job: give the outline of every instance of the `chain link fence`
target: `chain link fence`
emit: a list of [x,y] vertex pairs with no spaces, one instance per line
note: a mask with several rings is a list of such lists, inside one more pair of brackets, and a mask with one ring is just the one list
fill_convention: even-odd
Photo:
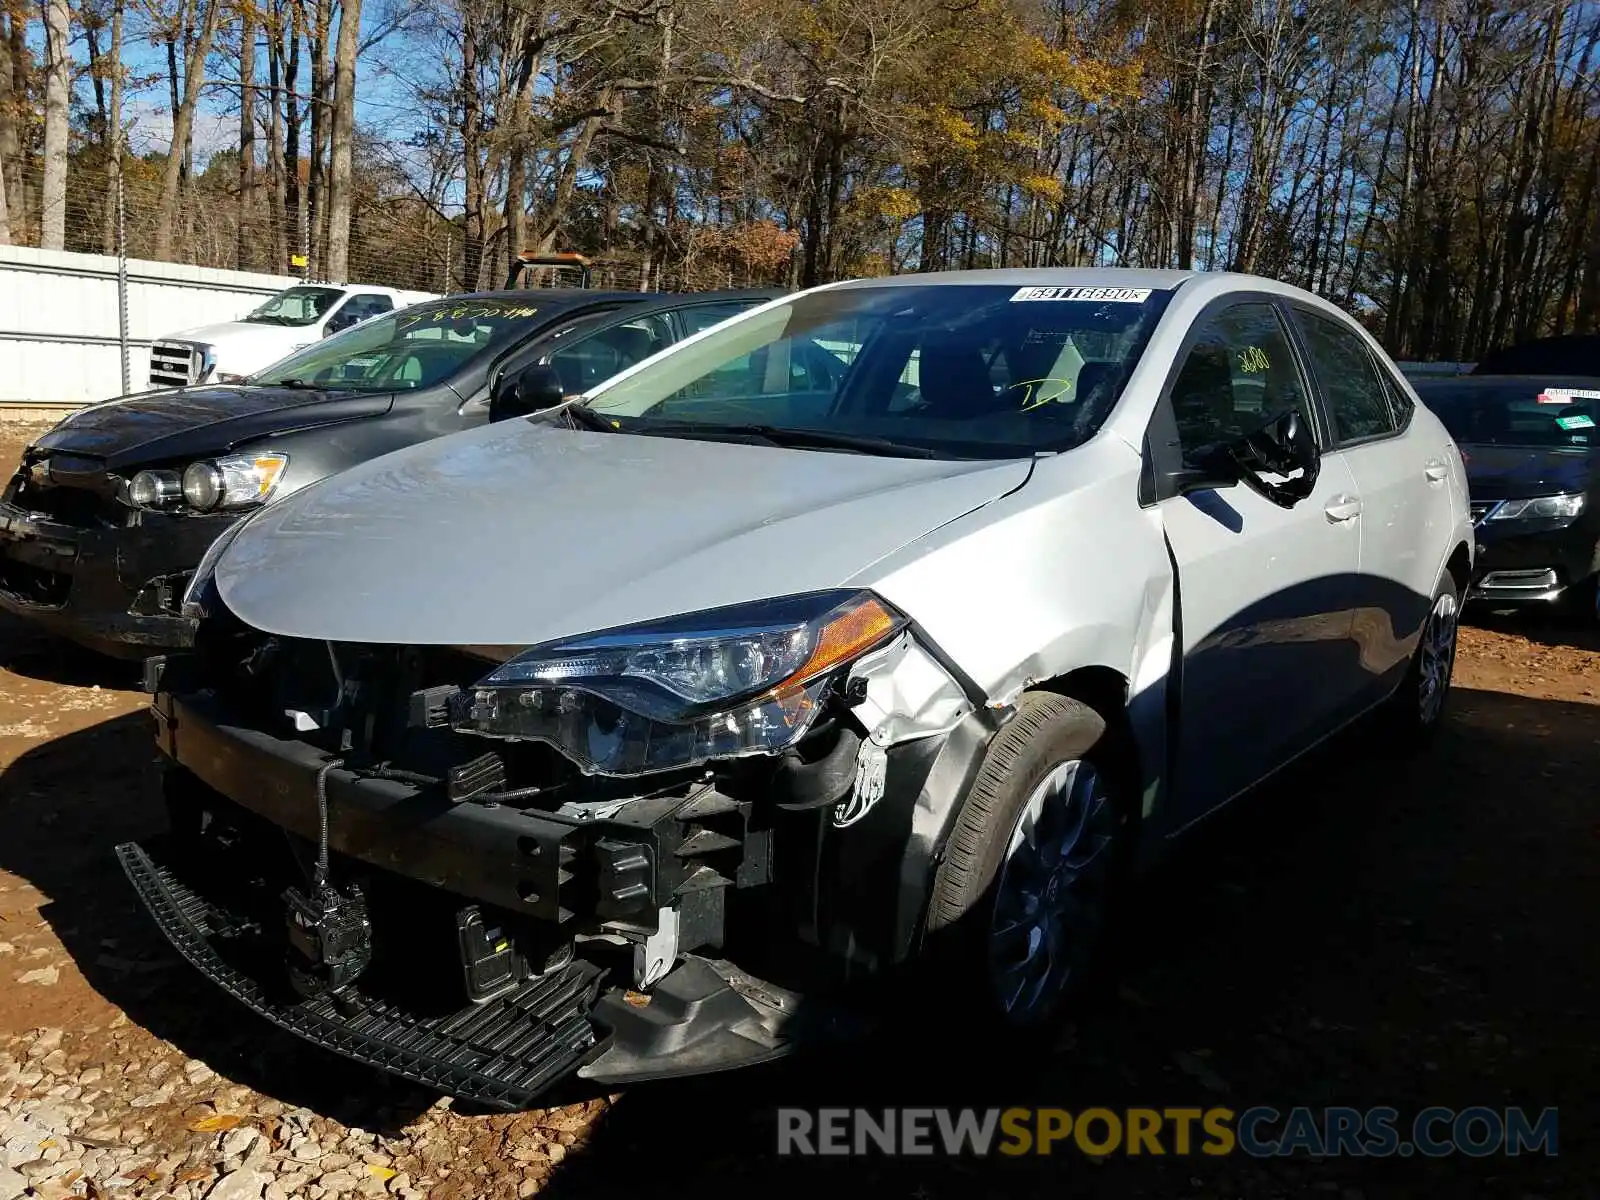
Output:
[[[119,180],[104,167],[75,161],[69,169],[65,203],[65,250],[327,281],[326,216],[311,205],[308,185],[296,197],[274,192],[263,173],[246,189],[235,171],[212,166],[182,186],[170,207],[162,203],[161,164],[129,159]],[[382,194],[358,188],[352,205],[347,269],[339,282],[372,284],[440,294],[499,288],[509,270],[509,238],[498,218],[482,237],[471,237],[465,220],[405,194]],[[787,276],[788,242],[773,228],[758,230],[759,238],[717,227],[685,225],[674,231],[664,262],[627,252],[591,252],[593,287],[623,290],[681,291],[765,285]],[[43,197],[41,174],[37,171],[8,173],[6,181],[11,244],[39,246]],[[545,269],[525,272],[521,286],[570,286],[571,275]],[[162,236],[170,218],[171,232],[163,252]],[[760,245],[759,262],[752,259],[750,245]],[[553,250],[588,249],[557,244]]]

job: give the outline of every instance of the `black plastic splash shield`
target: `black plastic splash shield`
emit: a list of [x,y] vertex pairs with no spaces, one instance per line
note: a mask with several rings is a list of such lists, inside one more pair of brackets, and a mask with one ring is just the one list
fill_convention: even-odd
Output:
[[193,967],[262,1017],[302,1038],[364,1064],[439,1090],[505,1111],[531,1107],[539,1094],[573,1072],[595,1046],[597,1034],[589,1018],[598,990],[600,969],[576,959],[564,972],[526,982],[498,1000],[439,1017],[417,1017],[392,1004],[373,1001],[347,1012],[348,1004],[326,996],[287,1005],[271,999],[263,987],[219,955],[212,941],[243,932],[232,917],[184,885],[137,843],[129,842],[116,846],[117,857],[140,898],[168,940]]

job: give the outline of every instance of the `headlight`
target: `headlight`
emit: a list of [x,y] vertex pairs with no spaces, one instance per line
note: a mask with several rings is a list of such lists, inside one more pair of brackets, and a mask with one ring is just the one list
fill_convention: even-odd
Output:
[[1581,515],[1585,508],[1586,498],[1583,493],[1571,493],[1502,502],[1490,515],[1489,521],[1513,520],[1570,519]]
[[215,508],[232,509],[265,502],[274,493],[288,460],[287,455],[279,453],[231,456],[192,464],[183,473],[182,492],[189,505],[200,511],[209,511]]
[[165,508],[175,504],[182,493],[182,485],[178,472],[169,470],[145,470],[137,473],[128,484],[128,500],[137,507],[154,509]]
[[833,591],[734,606],[535,647],[509,660],[474,687],[452,724],[460,731],[510,739],[548,741],[586,772],[623,776],[694,765],[712,759],[776,753],[796,743],[810,726],[836,669],[879,645],[907,623],[870,592]]

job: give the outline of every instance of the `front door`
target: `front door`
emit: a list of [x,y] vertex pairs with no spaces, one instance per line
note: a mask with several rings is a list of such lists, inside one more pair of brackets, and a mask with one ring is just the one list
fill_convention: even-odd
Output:
[[[1157,501],[1176,570],[1181,621],[1181,705],[1173,801],[1178,824],[1187,823],[1251,785],[1325,733],[1355,682],[1350,610],[1359,558],[1359,502],[1353,478],[1339,454],[1324,454],[1313,492],[1290,508],[1279,507],[1243,483]],[[1203,317],[1164,399],[1186,457],[1292,407],[1316,429],[1305,375],[1276,304],[1264,299],[1239,302]]]

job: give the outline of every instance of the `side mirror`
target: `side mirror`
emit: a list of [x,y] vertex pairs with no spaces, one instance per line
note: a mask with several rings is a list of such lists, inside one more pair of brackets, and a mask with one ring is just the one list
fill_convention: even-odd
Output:
[[1320,454],[1312,428],[1297,411],[1289,410],[1270,420],[1258,429],[1239,438],[1228,450],[1238,468],[1243,482],[1280,507],[1291,508],[1312,493],[1320,470]]
[[491,422],[533,414],[556,406],[565,399],[565,389],[557,370],[546,364],[531,364],[516,372],[502,375],[492,389],[489,404],[489,418]]

